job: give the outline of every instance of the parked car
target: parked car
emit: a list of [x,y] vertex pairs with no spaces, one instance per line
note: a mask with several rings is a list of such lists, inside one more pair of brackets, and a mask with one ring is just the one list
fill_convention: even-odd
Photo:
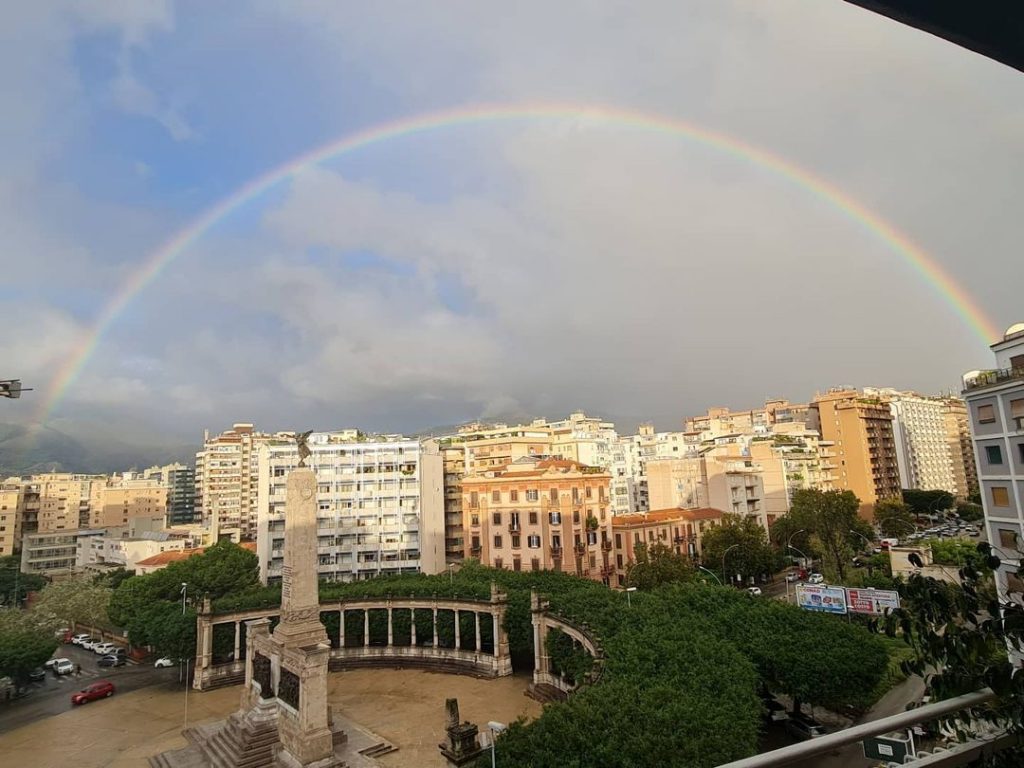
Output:
[[804,715],[791,715],[786,722],[786,730],[794,737],[801,740],[808,740],[825,735],[826,731],[825,727],[814,719]]
[[758,586],[747,587],[747,593],[752,596],[762,596],[762,591]]
[[41,667],[37,667],[29,672],[29,679],[35,682],[44,681],[46,674],[46,670]]
[[113,695],[115,691],[114,685],[108,681],[100,681],[90,685],[71,696],[71,703],[74,705],[79,705],[102,698],[108,697]]
[[109,642],[103,642],[97,643],[92,647],[93,652],[99,655],[107,655],[113,653],[117,647],[117,646]]
[[54,666],[60,659],[56,658],[51,658],[44,663],[44,668],[52,670]]
[[786,581],[792,583],[797,581],[800,579],[800,575],[798,571],[796,571],[787,573],[786,577]]
[[52,669],[56,675],[67,675],[72,674],[75,670],[75,664],[69,659],[65,658],[57,659]]
[[102,642],[98,639],[91,638],[83,641],[79,644],[83,649],[91,651],[97,644]]
[[820,573],[812,573],[808,578],[808,584],[824,584],[825,580],[824,576]]
[[72,644],[81,645],[85,642],[90,640],[91,636],[88,634],[79,634],[73,636],[71,640]]
[[174,666],[176,662],[169,657],[162,657],[157,659],[154,663],[154,668],[161,668],[170,667]]
[[784,705],[769,694],[762,694],[761,696],[764,712],[763,717],[767,720],[778,722],[784,721],[788,719],[788,714]]
[[114,667],[126,665],[126,661],[124,657],[116,654],[109,654],[103,656],[98,662],[98,666],[103,667]]

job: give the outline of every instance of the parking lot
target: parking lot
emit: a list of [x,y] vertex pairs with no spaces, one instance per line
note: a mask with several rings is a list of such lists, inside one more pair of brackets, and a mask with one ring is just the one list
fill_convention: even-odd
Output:
[[130,662],[120,667],[99,667],[98,663],[101,657],[92,652],[67,643],[58,647],[53,658],[67,658],[73,663],[81,666],[81,675],[56,676],[48,670],[44,680],[30,684],[23,696],[6,703],[0,703],[0,732],[19,727],[40,718],[60,713],[71,709],[70,697],[73,693],[98,680],[108,680],[114,683],[119,693],[134,690],[158,683],[177,687],[180,671],[177,667],[160,669],[154,669],[151,662],[140,664]]

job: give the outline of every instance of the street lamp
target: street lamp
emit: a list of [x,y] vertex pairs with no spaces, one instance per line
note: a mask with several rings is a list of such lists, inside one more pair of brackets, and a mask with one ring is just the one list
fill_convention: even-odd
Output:
[[[787,541],[787,549],[791,549],[800,554],[803,561],[803,567],[805,570],[809,563],[809,559],[805,553],[791,544],[792,538],[796,535],[805,531],[805,529],[800,529],[800,530],[793,532],[789,537]],[[786,586],[787,603],[789,599],[789,582],[787,579]]]
[[715,578],[718,583],[722,586],[724,585],[721,579],[714,572],[707,568],[702,566],[698,566],[698,569],[705,572]]
[[507,727],[505,724],[495,721],[488,721],[488,729],[490,734],[491,758],[491,764],[492,768],[496,768],[495,750],[496,746],[496,737],[505,731]]
[[916,524],[913,524],[908,521],[895,517],[888,517],[880,520],[878,522],[880,529],[883,524],[892,523],[897,523],[905,526],[910,529],[912,533],[917,533],[917,528]]
[[631,609],[631,593],[637,591],[637,587],[627,587],[625,591],[627,596],[627,606]]
[[729,547],[723,552],[722,559],[722,563],[723,581],[726,575],[725,565],[726,559],[727,554],[732,550],[739,547],[741,544],[734,544]]
[[[187,657],[184,661],[185,670],[184,671],[184,683],[185,687],[184,696],[184,728],[187,728],[188,718],[188,689],[189,687],[188,672],[189,659]],[[187,583],[182,581],[181,585],[182,609],[182,616],[186,615],[186,607]]]
[[454,588],[454,571],[455,563],[449,563],[447,566],[450,578],[450,585]]

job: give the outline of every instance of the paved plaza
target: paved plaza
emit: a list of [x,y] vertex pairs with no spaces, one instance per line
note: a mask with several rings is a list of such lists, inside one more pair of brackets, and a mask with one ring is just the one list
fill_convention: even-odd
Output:
[[[477,724],[485,731],[488,720],[510,722],[520,716],[535,718],[542,706],[524,695],[530,677],[521,675],[488,680],[414,670],[361,669],[330,674],[328,694],[330,704],[340,707],[345,716],[394,744],[399,751],[378,758],[380,766],[446,766],[436,746],[444,739],[444,702],[447,697],[458,697],[462,718]],[[100,768],[147,768],[148,756],[187,745],[180,733],[184,723],[184,690],[161,684],[94,702],[0,734],[0,750],[5,764],[50,768]],[[222,719],[238,708],[241,687],[237,686],[202,693],[188,692],[189,725]]]

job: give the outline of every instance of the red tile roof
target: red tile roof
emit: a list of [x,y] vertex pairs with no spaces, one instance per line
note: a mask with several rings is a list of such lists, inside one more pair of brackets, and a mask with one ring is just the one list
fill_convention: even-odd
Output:
[[618,515],[612,519],[612,526],[617,527],[625,527],[638,526],[675,521],[686,521],[691,522],[720,519],[725,514],[723,511],[712,508],[697,508],[693,509],[670,508],[642,513]]
[[[163,567],[172,563],[187,559],[192,556],[201,554],[205,551],[206,547],[200,547],[188,549],[166,551],[137,562],[137,566],[148,567]],[[240,546],[245,549],[252,552],[256,552],[256,542],[241,542]]]

